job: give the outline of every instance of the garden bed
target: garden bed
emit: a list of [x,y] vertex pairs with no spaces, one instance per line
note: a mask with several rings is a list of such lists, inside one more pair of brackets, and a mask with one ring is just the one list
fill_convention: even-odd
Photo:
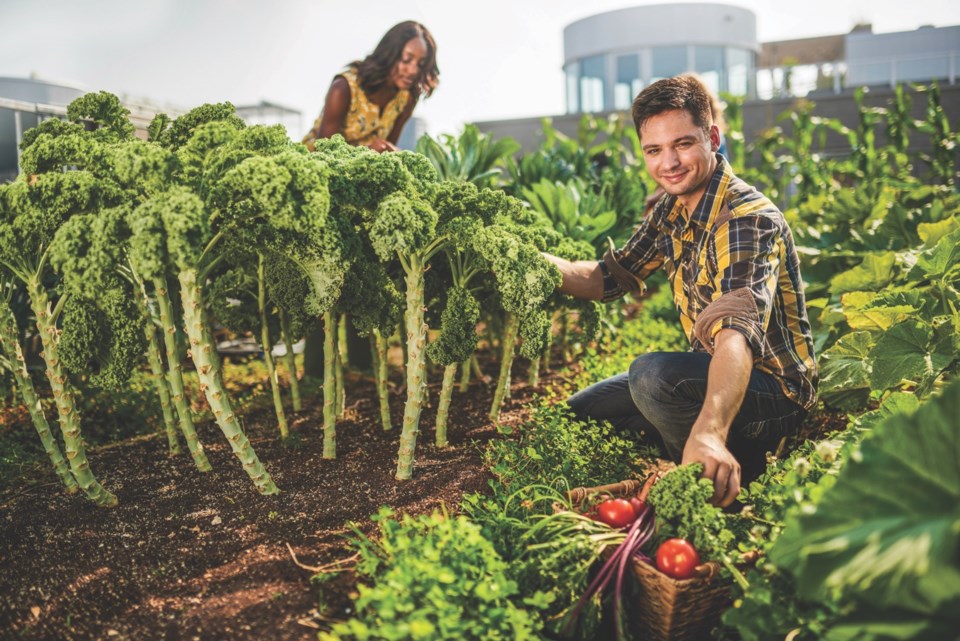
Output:
[[[304,565],[318,566],[346,557],[346,523],[355,522],[366,532],[373,531],[369,518],[383,504],[402,512],[427,513],[443,504],[455,510],[463,494],[485,489],[488,477],[475,442],[483,443],[497,434],[487,417],[492,391],[476,381],[467,395],[455,395],[448,448],[438,449],[432,445],[434,407],[425,408],[413,480],[400,482],[394,479],[399,428],[383,432],[373,383],[355,381],[345,417],[338,424],[338,459],[322,459],[322,404],[316,397],[290,422],[296,446],[281,446],[271,407],[246,411],[245,428],[282,492],[277,496],[257,495],[212,421],[198,426],[214,471],[204,475],[195,470],[187,453],[170,459],[164,435],[141,437],[91,451],[91,465],[120,500],[118,508],[102,509],[78,496],[67,496],[42,460],[28,481],[0,496],[0,637],[27,639],[172,639],[209,638],[297,640],[314,639],[326,616],[345,616],[353,586],[347,574],[320,587],[323,616],[318,612],[318,587],[311,585],[311,572],[296,565],[287,544]],[[518,382],[500,421],[512,425],[521,421],[534,390]],[[393,396],[394,424],[399,425],[402,397]]]

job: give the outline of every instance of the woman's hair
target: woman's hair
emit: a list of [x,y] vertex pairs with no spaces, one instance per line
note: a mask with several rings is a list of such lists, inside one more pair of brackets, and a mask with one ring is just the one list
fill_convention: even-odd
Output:
[[371,93],[381,88],[387,80],[393,67],[402,56],[405,45],[414,38],[422,37],[427,46],[427,54],[423,61],[421,72],[411,91],[417,96],[423,95],[428,98],[438,85],[439,72],[436,61],[436,44],[432,35],[426,27],[416,21],[405,21],[394,26],[385,34],[373,52],[361,61],[354,61],[350,66],[356,68],[361,88],[367,93]]

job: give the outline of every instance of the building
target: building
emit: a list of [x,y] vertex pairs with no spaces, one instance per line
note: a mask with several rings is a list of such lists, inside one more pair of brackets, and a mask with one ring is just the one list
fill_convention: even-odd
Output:
[[[50,118],[64,118],[70,102],[86,93],[86,89],[74,84],[42,79],[32,74],[29,78],[0,77],[0,183],[13,180],[19,172],[19,145],[25,131]],[[163,112],[173,118],[185,112],[182,108],[170,105],[160,105],[146,99],[120,96],[121,101],[130,112],[130,119],[136,129],[136,136],[146,139],[148,125],[158,113]]]
[[[944,108],[954,121],[960,116],[960,26],[938,27],[925,26],[913,31],[875,35],[870,24],[855,25],[851,33],[764,43],[757,42],[755,14],[746,9],[720,3],[650,5],[611,11],[579,20],[564,28],[565,113],[550,116],[557,130],[573,137],[584,112],[604,116],[628,111],[634,96],[655,80],[688,72],[697,73],[713,91],[744,97],[745,140],[749,142],[760,132],[774,125],[781,113],[790,109],[796,99],[806,96],[816,103],[816,115],[841,119],[848,126],[856,126],[857,110],[853,95],[857,87],[869,87],[868,104],[882,106],[898,83],[941,83]],[[475,123],[483,132],[516,138],[526,152],[536,148],[542,140],[541,122],[544,116]],[[922,100],[914,100],[915,117],[924,118]]]
[[0,183],[11,180],[18,174],[19,158],[19,145],[23,132],[37,125],[42,119],[63,116],[66,112],[66,106],[74,99],[84,94],[84,90],[74,85],[43,80],[34,76],[29,78],[0,77]]
[[761,50],[756,33],[756,19],[752,11],[727,5],[702,3],[652,5],[617,10],[588,17],[568,25],[563,32],[566,113],[598,112],[629,109],[634,96],[646,86],[659,79],[691,71],[696,72],[713,91],[751,97],[755,95],[754,79],[757,58]]
[[235,106],[236,114],[248,124],[273,125],[279,124],[284,126],[288,136],[293,140],[299,141],[303,136],[302,113],[298,110],[267,101],[261,101],[257,104]]
[[762,45],[757,72],[757,97],[762,99],[843,93],[855,87],[891,88],[901,83],[928,83],[935,80],[944,85],[955,85],[960,74],[960,26],[940,27],[925,26],[913,31],[882,34],[874,34],[870,24],[859,24],[847,34],[766,43]]

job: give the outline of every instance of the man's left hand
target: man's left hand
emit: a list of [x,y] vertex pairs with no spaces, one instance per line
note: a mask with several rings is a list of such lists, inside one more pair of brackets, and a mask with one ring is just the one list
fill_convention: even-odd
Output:
[[740,464],[727,448],[723,439],[711,429],[700,429],[695,425],[685,445],[682,457],[682,464],[700,462],[704,467],[703,478],[711,478],[715,489],[711,502],[722,507],[730,505],[736,498],[740,490]]

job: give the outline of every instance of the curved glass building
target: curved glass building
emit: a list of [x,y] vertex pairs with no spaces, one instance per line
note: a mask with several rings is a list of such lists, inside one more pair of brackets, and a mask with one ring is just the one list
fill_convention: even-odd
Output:
[[566,80],[566,112],[571,113],[628,110],[634,97],[646,86],[659,79],[689,72],[696,72],[713,91],[755,97],[756,62],[761,49],[756,33],[756,16],[749,10],[725,4],[698,3],[649,5],[618,10],[587,17],[564,28],[564,69]]

